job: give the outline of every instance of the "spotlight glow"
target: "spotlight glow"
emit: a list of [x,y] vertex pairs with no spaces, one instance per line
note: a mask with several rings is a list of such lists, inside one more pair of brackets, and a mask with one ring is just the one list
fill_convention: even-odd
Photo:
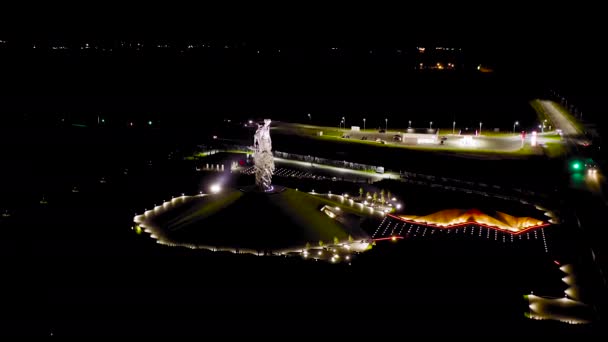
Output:
[[216,194],[220,192],[221,190],[221,186],[218,184],[214,184],[212,185],[211,185],[210,189],[211,193]]

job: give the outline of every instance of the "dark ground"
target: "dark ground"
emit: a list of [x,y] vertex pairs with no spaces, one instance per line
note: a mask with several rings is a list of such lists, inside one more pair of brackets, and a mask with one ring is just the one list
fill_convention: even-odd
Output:
[[[130,230],[133,214],[173,194],[197,192],[202,183],[192,164],[167,159],[170,148],[157,142],[166,140],[156,132],[139,131],[123,138],[120,144],[100,144],[104,131],[92,131],[77,145],[71,143],[73,137],[83,132],[77,128],[64,131],[52,144],[22,145],[3,154],[10,162],[12,173],[6,173],[2,205],[10,209],[12,217],[3,219],[2,255],[8,262],[5,270],[7,309],[3,315],[4,333],[26,335],[217,335],[316,335],[321,332],[339,335],[496,334],[595,334],[595,328],[530,321],[524,318],[525,306],[522,295],[532,288],[558,287],[559,278],[539,276],[552,266],[552,261],[542,250],[509,248],[486,241],[420,240],[378,245],[373,251],[354,260],[351,266],[309,262],[288,258],[264,258],[227,255],[162,247]],[[18,186],[26,179],[32,180],[29,186]],[[49,204],[39,204],[43,193]],[[116,131],[110,133],[116,139],[120,139]],[[103,175],[107,183],[98,182]],[[79,192],[71,192],[76,184]]]
[[[477,241],[407,241],[381,246],[354,261],[352,266],[314,263],[293,259],[242,257],[160,247],[130,230],[133,214],[174,194],[199,192],[202,182],[190,163],[175,162],[212,134],[226,116],[245,118],[253,116],[291,117],[295,122],[308,111],[330,123],[335,114],[358,115],[368,111],[381,120],[387,111],[398,112],[410,107],[406,99],[424,97],[418,91],[433,92],[435,84],[445,84],[441,94],[450,93],[450,85],[464,85],[445,106],[429,99],[430,107],[449,123],[454,115],[447,110],[455,103],[464,116],[469,103],[463,94],[481,89],[464,72],[449,80],[423,77],[428,86],[419,88],[415,74],[400,70],[400,64],[357,60],[344,63],[322,61],[295,68],[293,63],[274,59],[255,64],[223,63],[231,58],[193,59],[187,64],[156,56],[142,60],[132,56],[113,60],[1,55],[4,65],[10,66],[2,79],[0,152],[2,160],[0,207],[12,216],[0,218],[4,286],[1,322],[3,335],[234,335],[369,335],[460,334],[585,336],[602,332],[599,326],[583,327],[525,320],[522,295],[537,283],[552,287],[553,277],[538,278],[553,262],[541,251],[516,250]],[[548,190],[563,179],[561,165],[535,161],[525,165],[508,161],[473,161],[454,159],[433,159],[414,152],[401,156],[376,156],[394,166],[493,178],[505,184],[535,184]],[[507,107],[497,111],[503,114],[526,106],[507,101],[545,94],[545,81],[519,89],[522,72],[505,78]],[[568,207],[572,203],[589,210],[596,207],[585,205],[597,199],[560,203],[569,193],[561,191],[556,203]],[[601,216],[596,211],[586,219],[594,229],[601,228]],[[347,161],[371,158],[344,150]],[[98,115],[107,118],[106,128],[96,129]],[[477,121],[485,101],[466,120]],[[318,155],[330,155],[337,151],[322,150]],[[408,120],[395,114],[390,120]],[[144,128],[148,119],[154,121],[152,127]],[[487,107],[495,108],[489,94]],[[423,101],[412,108],[426,108]],[[75,127],[71,124],[86,124],[88,128]],[[568,239],[561,236],[556,245]]]

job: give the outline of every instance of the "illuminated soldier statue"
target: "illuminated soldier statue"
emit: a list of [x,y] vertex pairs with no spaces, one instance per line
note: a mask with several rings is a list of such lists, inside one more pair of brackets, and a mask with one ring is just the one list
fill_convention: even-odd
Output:
[[256,184],[262,191],[268,192],[273,190],[271,182],[273,172],[275,168],[272,151],[272,144],[270,134],[270,127],[271,119],[265,119],[263,125],[258,123],[258,128],[254,136],[254,147],[253,145],[254,154],[253,154],[255,166],[254,165]]

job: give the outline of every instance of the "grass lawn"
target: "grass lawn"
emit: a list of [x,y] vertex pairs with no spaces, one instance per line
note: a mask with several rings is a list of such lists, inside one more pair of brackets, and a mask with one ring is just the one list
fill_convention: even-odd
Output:
[[320,197],[326,195],[314,195],[307,193],[301,193],[307,196],[310,196],[306,199],[314,202],[316,207],[320,207],[323,205],[328,205],[334,207],[340,207],[343,212],[351,213],[357,215],[369,217],[379,217],[377,213],[370,213],[369,209],[360,209],[360,206],[355,203],[352,207],[347,199],[343,202],[339,199],[338,195],[331,199],[326,197]]
[[556,126],[555,125],[551,120],[549,116],[546,113],[539,99],[535,99],[535,100],[530,101],[530,104],[536,113],[539,121],[542,122],[545,120],[549,121],[554,128]]
[[[520,156],[527,156],[536,154],[536,150],[525,148],[507,151],[503,151],[488,149],[471,148],[469,149],[459,147],[437,146],[405,145],[388,143],[384,144],[369,140],[353,139],[346,139],[342,138],[343,133],[348,132],[348,130],[340,130],[333,127],[328,127],[287,123],[283,123],[275,128],[274,127],[273,133],[277,134],[302,136],[302,138],[353,144],[364,144],[380,148],[398,148],[423,151],[447,153],[451,153],[479,155],[497,155]],[[513,136],[513,133],[487,131],[489,132],[483,132],[482,136],[503,137]],[[317,135],[317,131],[324,131],[322,136]],[[376,128],[366,131],[377,132]],[[444,129],[447,135],[448,129]],[[451,128],[448,132],[451,133]]]
[[[187,156],[183,159],[188,160],[196,160],[204,158],[213,155],[215,155],[209,152],[197,152],[190,156]],[[223,150],[220,152],[224,153],[228,153],[243,154],[252,153],[252,151],[240,150]]]
[[[495,137],[510,137],[520,133],[504,132],[495,132],[491,130],[487,130],[487,131],[482,129],[482,136]],[[451,129],[453,128],[440,128],[439,131],[439,135],[442,136],[446,135],[444,136],[452,135],[453,130]],[[458,129],[456,129],[456,132],[458,132]]]
[[272,133],[287,134],[305,135],[316,136],[317,132],[322,131],[324,136],[331,136],[340,137],[346,132],[350,131],[350,130],[335,128],[337,127],[320,126],[308,125],[293,123],[282,123],[278,126],[272,127]]
[[556,158],[561,156],[565,154],[566,150],[563,144],[562,143],[554,142],[546,142],[544,150],[548,157],[552,158]]
[[217,195],[207,196],[204,198],[205,205],[194,208],[194,210],[189,210],[185,211],[174,220],[168,222],[174,229],[178,229],[192,221],[204,219],[226,208],[240,198],[244,194],[239,191],[232,191],[230,192],[222,193]]
[[321,240],[324,245],[332,245],[335,241],[344,242],[352,239],[365,239],[368,235],[356,224],[344,224],[320,211],[322,205],[339,206],[345,212],[363,216],[370,216],[369,212],[364,214],[357,208],[321,197],[286,188],[283,192],[272,194],[231,190],[215,195],[189,198],[184,201],[178,201],[166,208],[146,217],[146,226],[150,227],[156,235],[171,243],[229,247],[259,250],[302,247],[308,244],[316,247]]

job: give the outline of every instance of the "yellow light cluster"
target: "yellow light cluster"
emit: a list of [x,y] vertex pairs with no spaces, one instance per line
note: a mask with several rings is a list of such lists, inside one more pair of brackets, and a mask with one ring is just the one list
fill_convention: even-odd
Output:
[[468,210],[456,209],[448,209],[424,216],[400,216],[404,219],[419,223],[435,225],[441,227],[447,227],[467,223],[477,223],[513,232],[517,232],[532,227],[543,225],[545,222],[529,217],[516,217],[497,211],[495,216],[491,216],[475,209]]

